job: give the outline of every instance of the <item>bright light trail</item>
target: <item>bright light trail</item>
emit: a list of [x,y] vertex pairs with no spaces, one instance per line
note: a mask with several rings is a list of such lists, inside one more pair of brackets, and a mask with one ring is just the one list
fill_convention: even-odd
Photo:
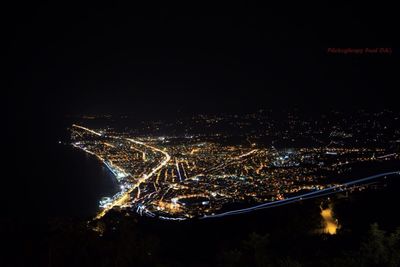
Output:
[[94,131],[90,129],[79,125],[73,124],[72,123],[72,127],[74,127],[85,130],[89,132],[98,136],[102,136],[102,134],[98,132]]
[[389,154],[378,157],[378,159],[387,158],[388,157],[395,156],[398,154],[396,153],[391,153],[393,154]]
[[255,210],[275,207],[284,205],[292,203],[299,201],[327,195],[337,193],[335,189],[344,189],[341,187],[346,187],[360,183],[386,176],[396,175],[400,175],[400,171],[396,171],[392,172],[388,172],[375,175],[356,180],[339,185],[337,185],[323,189],[311,192],[281,200],[261,204],[251,207],[242,209],[234,210],[218,214],[212,215],[206,215],[200,219],[221,217],[226,216],[247,213]]
[[179,169],[178,161],[176,161],[176,167],[179,178],[179,181],[182,182],[182,179]]

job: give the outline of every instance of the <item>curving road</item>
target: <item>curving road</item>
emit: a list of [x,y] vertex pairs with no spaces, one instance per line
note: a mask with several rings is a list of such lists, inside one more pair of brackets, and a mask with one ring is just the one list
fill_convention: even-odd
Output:
[[155,168],[153,168],[151,172],[147,174],[145,174],[134,184],[119,198],[117,199],[108,206],[98,213],[94,219],[99,219],[103,217],[106,213],[116,206],[118,206],[122,205],[131,198],[129,198],[130,193],[131,193],[143,183],[150,178],[170,161],[171,157],[168,153],[162,150],[139,141],[129,138],[125,139],[133,143],[142,145],[147,147],[155,151],[162,153],[165,157],[165,159]]
[[400,171],[395,171],[391,172],[387,172],[370,176],[339,185],[334,186],[304,194],[276,201],[260,204],[252,207],[235,210],[230,211],[217,214],[213,215],[206,215],[200,219],[223,217],[226,216],[239,214],[251,212],[255,210],[270,208],[284,205],[292,203],[299,201],[328,195],[332,194],[337,193],[336,189],[347,190],[342,188],[376,179],[381,177],[393,175],[400,175]]
[[[151,172],[142,175],[142,177],[134,184],[123,194],[118,198],[116,199],[105,208],[104,208],[96,215],[94,219],[99,219],[103,217],[106,213],[116,206],[124,205],[123,204],[130,199],[130,194],[143,183],[153,176],[153,175],[167,164],[171,159],[170,155],[166,152],[153,146],[144,143],[130,138],[124,138],[128,141],[137,144],[142,145],[154,151],[161,153],[165,156],[164,160],[156,167],[151,170]],[[102,134],[90,129],[79,125],[73,124],[72,126],[89,132],[93,134],[98,136],[102,136]],[[89,151],[85,151],[91,154],[96,155]],[[99,157],[99,159],[103,161],[103,159]]]

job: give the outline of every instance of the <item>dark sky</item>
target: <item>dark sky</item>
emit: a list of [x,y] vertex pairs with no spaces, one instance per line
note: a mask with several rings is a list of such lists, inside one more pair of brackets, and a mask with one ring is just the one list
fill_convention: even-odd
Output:
[[[56,3],[38,5],[17,3],[10,7],[7,28],[10,62],[10,83],[7,94],[10,112],[60,116],[79,113],[130,112],[140,116],[174,114],[179,110],[186,112],[200,112],[228,110],[238,112],[261,108],[275,109],[297,107],[317,110],[326,107],[366,107],[371,106],[388,107],[395,106],[395,91],[399,88],[398,75],[398,53],[394,39],[396,34],[394,7],[386,6],[340,6],[336,4],[286,6],[282,7],[234,6],[143,6],[94,3],[77,3],[52,1]],[[393,55],[334,55],[326,53],[328,47],[389,47],[393,49]]]

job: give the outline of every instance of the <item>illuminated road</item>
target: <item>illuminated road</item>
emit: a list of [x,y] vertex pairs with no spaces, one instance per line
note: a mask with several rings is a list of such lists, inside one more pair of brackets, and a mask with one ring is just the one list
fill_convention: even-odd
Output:
[[102,136],[102,134],[98,132],[94,131],[90,129],[79,125],[73,124],[72,127],[75,127],[89,132],[98,136]]
[[[195,218],[213,218],[245,213],[257,210],[281,206],[303,200],[325,196],[367,185],[372,180],[391,175],[400,175],[399,171],[379,174],[341,184],[336,183],[313,176],[314,170],[307,166],[303,169],[295,168],[288,174],[283,158],[284,152],[273,152],[263,149],[254,149],[229,147],[229,149],[214,144],[206,147],[204,152],[194,157],[184,158],[187,152],[191,155],[200,149],[193,144],[187,148],[183,145],[174,145],[170,147],[171,156],[162,147],[157,147],[159,138],[147,143],[115,134],[92,130],[79,125],[73,124],[74,131],[72,136],[73,146],[95,156],[109,168],[119,180],[121,190],[112,197],[105,198],[100,201],[101,209],[94,219],[100,219],[111,210],[116,207],[135,209],[138,214],[162,219],[179,220]],[[297,166],[301,163],[294,165],[297,161],[302,162],[303,156],[308,159],[318,158],[333,151],[346,155],[345,163],[335,161],[332,155],[321,158],[328,164],[325,168],[337,175],[340,171],[340,165],[360,161],[369,161],[378,159],[396,158],[398,154],[383,153],[383,149],[365,150],[348,148],[344,149],[331,148],[327,150],[301,150],[295,153],[290,150],[292,166]],[[225,204],[242,199],[243,194],[253,197],[266,195],[265,190],[275,195],[272,199],[270,196],[261,198],[266,200],[276,199],[252,207],[222,212]],[[265,166],[279,166],[273,170],[265,170]],[[304,184],[304,181],[312,181],[312,185]],[[199,167],[193,167],[198,159]],[[319,163],[314,169],[322,168]],[[284,186],[284,193],[278,190]],[[194,161],[189,166],[188,159]],[[289,154],[284,157],[289,159]],[[332,171],[328,166],[333,166]]]
[[239,214],[251,212],[256,210],[270,208],[284,205],[296,202],[303,200],[315,198],[337,193],[336,189],[346,190],[345,186],[346,187],[354,185],[376,179],[387,176],[396,175],[400,175],[400,171],[395,171],[391,172],[387,172],[363,178],[346,183],[311,192],[281,200],[260,204],[252,207],[225,212],[213,215],[206,215],[200,219],[223,217],[226,216]]
[[[144,182],[153,176],[153,175],[167,164],[171,158],[169,154],[166,152],[157,148],[136,140],[127,138],[128,141],[145,146],[153,150],[161,153],[164,154],[165,158],[160,164],[149,173],[148,174],[144,174],[141,179],[130,187],[127,192],[124,193],[121,197],[117,199],[113,202],[111,204],[96,215],[95,219],[99,219],[103,217],[106,213],[116,206],[124,205],[123,204],[130,199],[129,195]],[[137,197],[138,199],[139,197],[139,192]]]

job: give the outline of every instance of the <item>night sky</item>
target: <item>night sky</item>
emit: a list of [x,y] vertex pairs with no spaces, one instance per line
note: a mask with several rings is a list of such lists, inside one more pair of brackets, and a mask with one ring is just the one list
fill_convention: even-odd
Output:
[[[95,3],[89,4],[76,4],[58,2],[50,4],[17,4],[11,6],[7,25],[10,62],[11,82],[7,89],[9,108],[18,113],[61,116],[68,114],[97,113],[131,113],[142,117],[174,114],[178,111],[186,113],[230,111],[244,112],[262,108],[276,109],[298,107],[307,109],[368,107],[378,105],[378,108],[396,106],[394,96],[399,84],[395,66],[399,60],[395,40],[395,24],[394,8],[389,6],[339,6],[335,4],[320,6],[301,4],[290,8],[243,6],[155,6],[150,7]],[[329,47],[388,47],[393,49],[393,55],[334,55],[326,52]]]

